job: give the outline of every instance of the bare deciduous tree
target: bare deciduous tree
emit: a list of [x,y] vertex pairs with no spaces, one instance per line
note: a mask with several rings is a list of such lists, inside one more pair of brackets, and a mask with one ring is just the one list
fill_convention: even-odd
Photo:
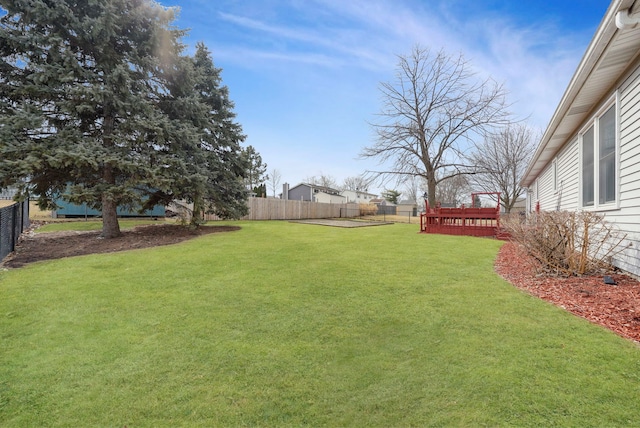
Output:
[[306,182],[313,185],[326,187],[334,189],[338,188],[337,183],[335,178],[329,175],[325,175],[321,173],[320,176],[312,176],[306,178]]
[[423,193],[426,191],[424,180],[420,177],[414,176],[409,176],[404,182],[404,189],[403,194],[407,196],[407,199],[414,203],[419,207],[420,207],[424,204],[424,200],[422,198]]
[[269,185],[272,191],[274,197],[276,197],[276,193],[279,188],[279,187],[281,180],[281,174],[279,170],[275,168],[274,169],[273,168],[268,176]]
[[479,172],[471,177],[474,186],[480,191],[500,191],[500,203],[504,208],[506,213],[510,212],[516,201],[524,192],[524,188],[519,183],[522,177],[535,148],[532,142],[532,131],[523,124],[514,124],[503,128],[498,133],[491,135],[481,144],[477,145],[471,157],[472,162]]
[[347,190],[356,191],[367,192],[370,184],[369,180],[362,176],[354,176],[345,178],[342,186],[342,190]]
[[[490,79],[478,80],[464,56],[452,57],[442,50],[434,55],[427,49],[416,46],[409,56],[399,56],[397,79],[394,83],[382,83],[380,88],[383,100],[379,123],[372,124],[377,134],[377,142],[363,149],[361,157],[376,158],[385,169],[381,171],[371,171],[372,175],[379,178],[392,176],[401,179],[408,176],[419,176],[426,180],[430,205],[436,203],[436,188],[438,183],[453,176],[472,173],[473,168],[463,162],[462,154],[474,140],[487,134],[495,127],[508,123],[509,117],[506,93],[502,86]],[[448,175],[437,173],[448,170]]]
[[470,204],[470,194],[469,175],[460,175],[452,176],[445,171],[443,175],[450,177],[440,181],[436,191],[436,200],[439,202],[453,204],[458,207],[461,203]]

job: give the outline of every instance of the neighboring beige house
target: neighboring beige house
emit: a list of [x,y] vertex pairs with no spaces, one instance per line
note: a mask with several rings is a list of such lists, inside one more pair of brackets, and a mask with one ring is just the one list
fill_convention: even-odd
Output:
[[348,203],[365,203],[367,204],[372,202],[370,201],[378,197],[377,195],[369,193],[365,191],[344,190],[339,193],[345,197]]
[[396,214],[402,216],[417,216],[418,211],[418,207],[414,201],[403,200],[405,201],[399,201],[396,208]]
[[527,203],[527,202],[526,198],[518,198],[514,204],[511,209],[511,213],[522,213],[526,211]]
[[527,210],[581,210],[598,212],[604,215],[606,220],[616,225],[627,234],[627,247],[614,261],[615,266],[640,276],[640,0],[613,0],[610,5],[565,92],[546,130],[521,183],[527,189]]

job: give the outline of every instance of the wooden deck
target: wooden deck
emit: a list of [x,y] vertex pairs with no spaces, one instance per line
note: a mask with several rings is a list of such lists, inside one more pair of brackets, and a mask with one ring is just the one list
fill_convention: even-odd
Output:
[[[476,236],[480,237],[497,236],[500,228],[500,206],[487,208],[465,207],[464,205],[459,208],[444,208],[437,206],[431,209],[426,201],[426,211],[420,215],[420,233],[430,233],[456,235]],[[472,194],[472,201],[474,201],[477,194]],[[499,200],[499,192],[497,195]]]

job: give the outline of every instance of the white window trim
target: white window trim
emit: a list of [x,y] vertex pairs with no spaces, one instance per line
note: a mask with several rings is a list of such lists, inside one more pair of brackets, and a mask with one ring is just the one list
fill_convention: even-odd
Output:
[[[614,95],[586,122],[580,130],[578,135],[579,177],[579,184],[578,189],[579,195],[579,209],[586,211],[605,211],[616,210],[620,208],[620,112],[619,91],[616,91]],[[615,201],[603,204],[599,204],[599,185],[600,173],[599,169],[600,165],[598,152],[600,143],[599,138],[599,119],[611,106],[615,106],[615,130],[616,134],[615,171]],[[590,206],[585,206],[583,202],[583,189],[582,185],[583,181],[583,149],[582,138],[584,133],[593,125],[594,139],[594,204]]]

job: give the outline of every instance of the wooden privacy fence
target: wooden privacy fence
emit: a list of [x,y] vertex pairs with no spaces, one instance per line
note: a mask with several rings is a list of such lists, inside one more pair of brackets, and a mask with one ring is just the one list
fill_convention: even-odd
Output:
[[[260,198],[250,197],[247,203],[249,207],[249,215],[242,217],[242,220],[286,220],[303,219],[326,218],[355,217],[359,215],[359,205],[356,203],[331,204],[333,203],[321,203],[306,201],[277,199],[275,198]],[[220,220],[216,215],[206,215],[205,219],[209,221]]]

